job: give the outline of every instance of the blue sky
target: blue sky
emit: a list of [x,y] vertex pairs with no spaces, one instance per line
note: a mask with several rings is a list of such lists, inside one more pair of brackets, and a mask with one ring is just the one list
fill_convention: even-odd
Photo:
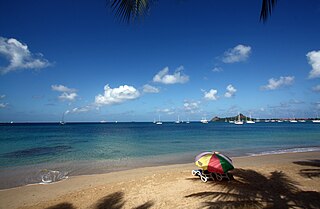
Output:
[[199,120],[203,117],[223,116],[232,116],[239,112],[261,118],[272,117],[315,117],[320,111],[320,2],[316,0],[302,1],[279,1],[270,19],[264,24],[259,22],[260,2],[255,0],[245,1],[204,1],[199,2],[192,0],[182,1],[160,0],[152,6],[148,15],[141,22],[130,25],[118,22],[104,0],[92,1],[11,1],[0,1],[0,121],[59,121],[65,112],[65,121],[152,121],[160,115],[162,120],[176,120],[179,114],[181,120]]

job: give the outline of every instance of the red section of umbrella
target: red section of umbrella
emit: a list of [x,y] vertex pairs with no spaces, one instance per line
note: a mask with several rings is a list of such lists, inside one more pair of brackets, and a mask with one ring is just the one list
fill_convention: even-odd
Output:
[[224,172],[222,166],[220,162],[220,159],[216,156],[218,155],[213,154],[209,162],[208,167],[208,171],[214,173],[224,174]]

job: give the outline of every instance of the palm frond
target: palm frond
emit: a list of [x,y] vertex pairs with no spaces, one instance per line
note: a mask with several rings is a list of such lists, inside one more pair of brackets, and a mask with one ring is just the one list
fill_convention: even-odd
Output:
[[260,21],[266,22],[269,16],[271,16],[273,10],[277,2],[277,0],[262,0],[262,5],[260,15]]
[[144,16],[149,9],[150,4],[150,0],[110,0],[111,4],[111,7],[117,18],[122,22],[130,23],[135,21],[137,19]]

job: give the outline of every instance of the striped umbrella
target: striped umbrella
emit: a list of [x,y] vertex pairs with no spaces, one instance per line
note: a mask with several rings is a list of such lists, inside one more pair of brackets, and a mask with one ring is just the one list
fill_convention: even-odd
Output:
[[209,172],[222,174],[226,173],[230,170],[234,169],[234,167],[231,159],[228,157],[224,155],[217,152],[205,152],[196,156],[195,160],[195,164],[199,167],[204,170],[208,170]]

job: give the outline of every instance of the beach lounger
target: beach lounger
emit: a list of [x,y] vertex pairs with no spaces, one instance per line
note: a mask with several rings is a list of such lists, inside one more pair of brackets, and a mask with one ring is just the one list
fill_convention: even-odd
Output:
[[206,182],[211,179],[211,180],[216,181],[214,180],[222,181],[224,179],[228,179],[226,180],[230,181],[230,178],[228,173],[221,174],[217,173],[213,173],[206,170],[199,169],[197,170],[192,170],[192,175],[195,176],[199,176],[201,180],[201,181]]

